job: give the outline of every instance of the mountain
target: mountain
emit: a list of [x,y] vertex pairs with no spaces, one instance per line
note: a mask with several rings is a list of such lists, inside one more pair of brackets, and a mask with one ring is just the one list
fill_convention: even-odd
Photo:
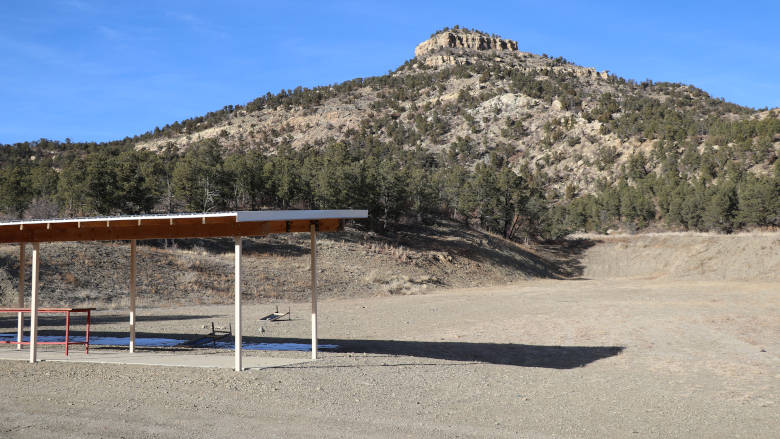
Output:
[[[350,138],[351,134],[368,126],[380,140],[411,147],[416,146],[439,152],[454,144],[467,145],[475,160],[498,146],[512,150],[512,162],[546,170],[553,177],[552,188],[563,191],[565,184],[572,183],[580,190],[592,193],[599,178],[612,176],[638,151],[650,156],[659,141],[676,142],[700,155],[709,149],[720,150],[738,122],[756,122],[780,117],[780,111],[757,111],[716,99],[694,86],[670,83],[638,82],[573,64],[561,57],[556,58],[519,51],[515,41],[461,28],[441,31],[417,46],[414,58],[387,76],[354,80],[312,90],[298,88],[276,96],[265,95],[243,107],[229,107],[214,115],[173,124],[137,143],[137,147],[155,150],[170,142],[182,147],[206,138],[214,138],[225,148],[253,148],[289,144],[296,148]],[[780,138],[770,138],[770,147],[747,159],[746,167],[752,172],[766,174],[776,157]],[[660,166],[661,162],[649,164],[651,172]],[[749,133],[753,141],[759,133]]]
[[[780,184],[780,109],[758,111],[717,99],[692,86],[676,83],[638,82],[569,62],[566,58],[522,52],[518,42],[480,31],[456,27],[438,31],[415,48],[414,57],[389,74],[309,89],[299,87],[273,95],[269,93],[242,106],[233,106],[106,145],[63,145],[54,141],[26,145],[59,168],[67,167],[67,160],[96,150],[149,151],[169,157],[187,156],[189,150],[208,144],[224,156],[255,153],[274,163],[281,154],[297,162],[291,167],[309,173],[295,178],[280,177],[279,163],[265,179],[289,178],[258,199],[261,205],[343,206],[357,199],[376,204],[373,214],[388,219],[408,216],[447,215],[507,234],[524,206],[540,204],[533,215],[545,218],[548,237],[572,230],[606,230],[611,227],[643,228],[652,225],[668,228],[730,231],[738,228],[780,226]],[[391,201],[388,194],[360,194],[360,179],[376,180],[383,175],[381,165],[386,158],[404,171],[403,186],[420,170],[428,175],[417,178],[418,186],[429,186],[433,195],[396,195],[406,201]],[[335,174],[322,176],[303,165],[312,156],[319,167],[331,162],[360,163],[341,177],[355,186],[351,193],[336,195],[324,189]],[[297,195],[279,195],[280,186],[299,184]],[[189,202],[189,193],[180,192],[179,202],[198,209],[210,206]],[[421,203],[435,205],[422,214]],[[167,192],[170,199],[175,190],[168,181]],[[505,169],[521,179],[518,183]]]

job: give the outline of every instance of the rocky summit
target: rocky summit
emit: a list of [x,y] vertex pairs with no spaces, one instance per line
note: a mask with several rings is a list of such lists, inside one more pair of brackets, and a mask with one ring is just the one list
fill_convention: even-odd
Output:
[[[357,79],[333,86],[285,91],[283,96],[264,96],[244,106],[229,106],[221,111],[175,124],[133,139],[137,148],[157,150],[170,143],[181,149],[204,139],[215,139],[227,149],[268,148],[289,145],[297,149],[326,144],[331,141],[347,141],[357,133],[369,133],[376,139],[410,148],[418,146],[437,152],[459,148],[462,159],[473,164],[498,147],[508,153],[514,166],[534,168],[546,176],[548,186],[562,192],[568,184],[577,192],[592,193],[601,181],[613,182],[620,174],[620,170],[632,158],[643,163],[641,174],[661,169],[663,160],[657,148],[670,140],[683,155],[686,148],[699,154],[726,146],[727,139],[693,128],[702,125],[778,117],[778,112],[758,112],[713,98],[693,86],[675,83],[638,82],[570,62],[564,58],[519,51],[517,41],[475,30],[444,28],[416,46],[415,57],[387,76]],[[763,154],[753,155],[746,165],[753,173],[769,173],[775,151],[780,149],[778,139],[770,138]]]
[[518,45],[516,41],[502,38],[497,36],[489,35],[483,33],[463,30],[452,30],[439,32],[435,34],[429,39],[421,43],[416,47],[414,52],[416,57],[423,57],[449,49],[466,49],[484,51],[492,50],[499,51],[518,51]]
[[477,61],[474,55],[493,56],[495,60],[502,60],[501,54],[506,55],[512,53],[520,55],[526,55],[518,53],[518,45],[516,41],[502,38],[498,36],[485,33],[480,31],[459,28],[450,30],[443,30],[435,33],[427,40],[419,44],[415,49],[415,59],[428,66],[437,67],[445,65],[471,64]]

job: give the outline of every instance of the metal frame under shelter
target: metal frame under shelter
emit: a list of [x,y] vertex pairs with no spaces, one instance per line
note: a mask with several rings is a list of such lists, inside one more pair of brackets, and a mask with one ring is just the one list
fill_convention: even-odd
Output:
[[[311,249],[312,359],[317,359],[317,275],[316,232],[330,232],[342,230],[344,220],[368,218],[368,210],[275,210],[271,211],[242,211],[218,213],[126,216],[36,220],[0,223],[0,243],[20,243],[20,267],[17,304],[18,309],[24,307],[25,249],[27,243],[32,244],[32,258],[30,318],[30,363],[37,362],[37,329],[40,258],[40,244],[48,242],[126,240],[130,242],[129,321],[129,352],[135,352],[136,292],[136,241],[147,239],[200,238],[233,237],[235,242],[235,268],[234,277],[235,299],[234,323],[235,345],[235,371],[242,371],[241,277],[242,238],[279,233],[309,232],[311,236]],[[24,325],[23,313],[18,313],[17,341],[21,342]]]

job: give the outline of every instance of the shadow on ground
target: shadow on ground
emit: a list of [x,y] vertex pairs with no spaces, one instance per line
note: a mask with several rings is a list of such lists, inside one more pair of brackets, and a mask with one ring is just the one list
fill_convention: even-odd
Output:
[[[488,264],[518,271],[530,277],[564,279],[579,278],[585,270],[580,261],[584,252],[597,243],[593,240],[585,239],[563,240],[525,245],[468,227],[450,220],[439,220],[432,224],[396,224],[386,229],[384,234],[372,236],[374,241],[405,247],[419,251],[431,251],[442,252],[479,263]],[[360,243],[365,239],[365,235],[353,230],[346,230],[339,235],[339,239],[348,242]]]
[[[525,246],[463,225],[451,220],[439,220],[429,224],[396,224],[387,227],[382,234],[369,233],[364,224],[354,224],[354,228],[327,235],[331,239],[355,245],[384,244],[426,252],[440,252],[479,263],[493,265],[521,272],[529,277],[550,278],[575,278],[581,276],[583,269],[580,260],[583,252],[596,243],[591,240],[581,239],[550,242]],[[273,235],[245,239],[243,250],[246,255],[293,257],[309,254],[308,234],[295,234],[290,236]],[[206,239],[146,240],[143,244],[162,249],[172,245],[179,249],[198,249],[213,254],[231,253],[234,248],[234,240],[226,238],[210,238]]]
[[[519,344],[452,342],[352,339],[320,339],[320,345],[338,345],[337,349],[328,349],[327,352],[404,356],[451,361],[474,362],[525,367],[535,367],[555,369],[570,369],[584,366],[596,361],[618,355],[625,349],[621,346],[552,346]],[[138,332],[137,338],[161,338],[182,340],[182,345],[170,347],[144,347],[143,350],[165,352],[193,352],[210,350],[208,345],[194,346],[187,344],[204,336],[202,334],[162,333]],[[244,336],[242,341],[246,344],[266,343],[271,344],[282,344],[293,343],[305,345],[312,343],[310,339],[295,338],[251,337]],[[91,331],[91,337],[128,337],[127,332],[113,332]],[[90,351],[112,350],[116,347],[91,345]],[[62,335],[62,331],[44,331],[39,331],[39,335]]]
[[[494,364],[527,367],[536,367],[558,369],[569,369],[584,366],[595,361],[620,354],[624,348],[616,346],[550,346],[515,344],[448,342],[430,342],[387,340],[346,340],[328,339],[320,342],[324,344],[334,344],[339,346],[334,352],[381,354],[407,356],[455,361],[480,362]],[[304,339],[282,341],[289,342],[306,343],[311,341]]]
[[[247,237],[243,239],[243,253],[248,256],[259,255],[270,256],[293,257],[309,254],[309,248],[305,245],[298,245],[286,242],[273,236],[268,237]],[[234,239],[230,238],[198,238],[159,240],[143,240],[143,245],[160,249],[169,248],[183,250],[191,250],[198,249],[213,254],[222,254],[234,252]]]

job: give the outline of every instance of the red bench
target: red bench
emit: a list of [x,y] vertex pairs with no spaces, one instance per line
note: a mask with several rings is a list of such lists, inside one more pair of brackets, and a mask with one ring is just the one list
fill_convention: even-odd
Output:
[[[66,318],[65,333],[65,341],[36,341],[36,344],[47,345],[56,345],[61,344],[65,345],[65,355],[68,356],[68,349],[69,345],[85,345],[85,351],[88,355],[89,347],[89,336],[91,313],[96,308],[38,308],[37,313],[64,313]],[[81,342],[70,341],[70,317],[71,313],[86,313],[86,332],[85,341]],[[31,308],[0,308],[0,313],[31,313]],[[0,343],[8,344],[27,345],[31,343],[28,341],[23,341],[17,337],[17,341],[0,341]]]

